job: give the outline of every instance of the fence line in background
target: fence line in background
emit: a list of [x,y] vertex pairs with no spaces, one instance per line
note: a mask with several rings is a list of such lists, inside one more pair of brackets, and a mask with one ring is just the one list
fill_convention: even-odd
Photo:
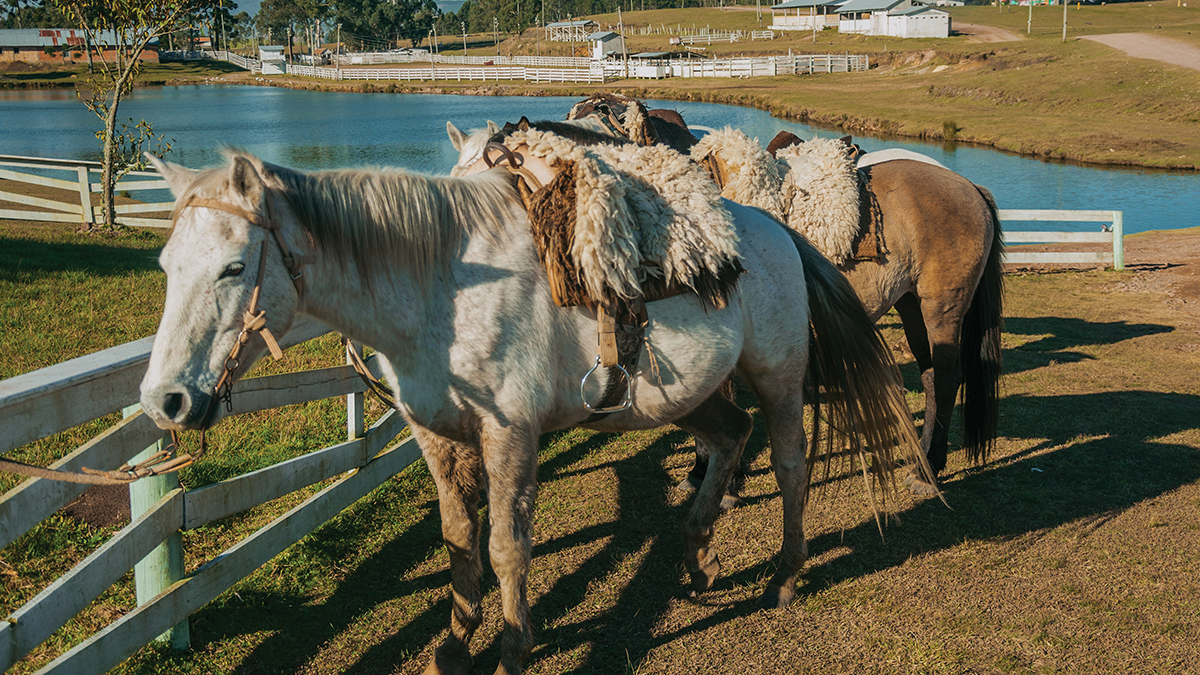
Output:
[[1017,243],[1094,243],[1111,244],[1112,252],[1055,252],[1007,251],[1005,258],[1006,263],[1066,264],[1077,263],[1111,263],[1114,270],[1124,270],[1123,225],[1123,212],[1103,210],[1015,210],[1001,209],[997,211],[1001,221],[1036,222],[1097,222],[1109,224],[1105,231],[1097,232],[1029,231],[1007,231],[1003,233],[1006,244]]
[[[552,57],[454,56],[382,52],[346,54],[334,58],[342,66],[394,63],[429,64],[428,68],[376,68],[317,66],[293,63],[286,67],[290,74],[334,80],[400,80],[507,81],[602,83],[608,78],[632,77],[640,78],[687,77],[737,78],[863,71],[869,69],[869,56],[848,54],[788,55],[710,59],[631,59],[627,62],[616,59],[599,60],[573,57]],[[168,60],[195,60],[208,58],[227,61],[253,72],[261,72],[261,62],[226,52],[165,52],[159,57]],[[476,68],[437,67],[438,63],[480,66]],[[718,34],[701,34],[696,38],[704,40]]]
[[379,68],[335,68],[291,65],[288,69],[289,74],[335,80],[393,80],[450,81],[505,81],[520,80],[534,82],[602,83],[606,81],[604,72],[600,70],[540,68],[517,66],[481,67]]
[[[31,207],[38,210],[0,208],[0,218],[7,219],[89,224],[103,221],[102,205],[91,196],[102,191],[102,184],[91,180],[98,180],[102,170],[99,162],[0,155],[0,178],[22,183],[66,191],[73,196],[56,199],[33,197],[0,190],[0,201]],[[141,217],[135,214],[170,212],[174,205],[174,201],[157,203],[117,204],[115,208],[119,221],[128,225],[152,227],[170,227],[170,219]],[[130,171],[120,178],[114,187],[114,192],[132,192],[143,190],[169,188],[168,184],[156,171]],[[64,174],[70,177],[47,177],[44,173]]]
[[[397,411],[389,411],[369,429],[363,430],[362,397],[366,387],[349,365],[241,380],[235,386],[233,415],[343,395],[347,396],[347,428],[351,439],[238,477],[190,491],[171,486],[134,513],[132,523],[0,623],[0,669],[7,669],[40,644],[134,567],[140,607],[110,624],[39,671],[43,673],[103,673],[185,620],[189,615],[421,456],[412,438],[390,449],[393,440],[407,426]],[[7,422],[0,438],[0,454],[137,403],[139,384],[154,338],[146,338],[0,382],[0,413]],[[338,480],[193,572],[183,576],[182,549],[176,548],[177,564],[144,566],[145,559],[182,530],[195,528],[333,477]],[[126,418],[51,466],[74,471],[81,466],[112,470],[162,439],[163,434],[141,411],[129,410]],[[81,494],[87,486],[32,478],[0,497],[0,547],[8,544]],[[324,334],[328,326],[301,318],[280,341],[286,348]],[[145,479],[131,485],[131,493],[142,487]]]

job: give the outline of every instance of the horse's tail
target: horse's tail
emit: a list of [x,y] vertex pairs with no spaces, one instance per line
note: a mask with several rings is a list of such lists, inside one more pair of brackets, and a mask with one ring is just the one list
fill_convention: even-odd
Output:
[[[853,469],[857,458],[863,458],[862,472],[874,475],[872,488],[894,483],[894,475],[899,459],[914,464],[927,483],[934,484],[933,473],[920,446],[899,374],[888,347],[845,277],[802,236],[784,227],[794,242],[802,260],[810,308],[809,400],[814,406],[813,438],[809,446],[808,460],[810,468],[824,462],[827,477],[832,457],[838,452],[832,439],[838,435],[852,449],[847,455]],[[820,436],[822,389],[826,414],[826,447],[822,450]],[[869,462],[863,453],[871,454]]]
[[969,460],[974,463],[984,462],[994,448],[997,436],[1000,381],[1002,369],[1001,335],[1003,328],[1003,264],[1004,246],[1000,222],[994,197],[986,188],[975,186],[987,204],[993,223],[993,235],[990,249],[983,273],[964,320],[961,345],[962,349],[964,445]]

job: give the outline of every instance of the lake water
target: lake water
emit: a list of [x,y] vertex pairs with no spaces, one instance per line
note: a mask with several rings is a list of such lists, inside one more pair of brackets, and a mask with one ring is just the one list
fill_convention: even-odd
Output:
[[[222,145],[241,147],[271,162],[304,169],[358,166],[398,166],[428,173],[447,173],[457,158],[444,129],[447,120],[464,130],[483,126],[488,118],[501,123],[526,116],[532,119],[563,119],[577,97],[487,97],[446,95],[333,93],[265,87],[216,85],[139,89],[121,108],[121,118],[150,119],[156,131],[173,140],[170,160],[195,168],[219,163]],[[930,155],[953,170],[992,190],[1001,209],[1099,209],[1124,211],[1126,233],[1200,226],[1200,176],[1190,173],[1124,168],[1100,168],[1036,160],[981,148],[856,137],[856,141],[867,151],[899,146]],[[100,146],[93,135],[99,124],[70,91],[0,91],[0,154],[76,159],[98,159]],[[652,101],[650,106],[677,109],[689,123],[715,128],[731,125],[766,142],[784,128],[802,137],[843,135],[779,119],[756,109],[705,103]],[[1094,230],[1096,223],[1058,226],[1054,229]],[[1010,229],[1045,229],[1045,225],[1013,223]]]

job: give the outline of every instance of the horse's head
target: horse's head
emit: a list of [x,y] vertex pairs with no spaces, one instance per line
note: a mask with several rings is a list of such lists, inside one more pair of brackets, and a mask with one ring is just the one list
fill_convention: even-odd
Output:
[[181,166],[150,158],[177,198],[173,228],[159,260],[167,276],[167,292],[163,314],[141,389],[142,408],[161,428],[174,430],[204,428],[212,424],[219,414],[218,400],[237,377],[245,373],[277,335],[281,336],[290,328],[299,304],[300,284],[294,283],[304,260],[292,253],[309,247],[295,245],[306,240],[283,199],[275,197],[269,171],[257,158],[231,152],[229,166],[196,173]]
[[469,133],[462,132],[447,120],[447,132],[454,149],[460,153],[459,158],[449,174],[454,177],[461,177],[467,175],[466,170],[482,158],[484,146],[502,129],[494,122],[489,119],[486,130],[475,130]]

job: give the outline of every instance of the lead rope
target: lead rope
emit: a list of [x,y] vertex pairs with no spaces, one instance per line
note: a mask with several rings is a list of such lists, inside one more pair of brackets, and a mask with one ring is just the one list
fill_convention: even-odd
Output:
[[364,360],[359,354],[352,341],[343,335],[342,341],[351,365],[370,391],[376,395],[379,400],[393,410],[397,407],[394,400],[392,391],[388,385],[371,374]]
[[[267,327],[266,311],[258,308],[265,268],[269,240],[273,238],[279,247],[290,276],[299,294],[303,291],[302,265],[314,261],[313,255],[297,255],[287,251],[279,234],[279,229],[273,217],[263,218],[257,214],[227,203],[191,196],[180,209],[198,207],[222,210],[239,216],[271,233],[272,237],[264,237],[256,281],[249,307],[243,314],[243,328],[230,354],[225,360],[222,374],[212,391],[214,400],[225,404],[227,411],[232,411],[232,392],[233,374],[240,365],[239,356],[242,349],[256,333],[261,334],[273,358],[277,361],[283,359],[283,353],[276,339]],[[136,465],[125,464],[115,470],[105,471],[82,467],[78,473],[36,466],[0,457],[0,470],[32,477],[74,483],[104,485],[127,484],[142,478],[176,472],[191,465],[207,451],[206,432],[213,412],[211,407],[201,431],[200,449],[194,454],[187,453],[170,456],[182,448],[177,431],[171,431],[172,444]],[[270,199],[266,209],[271,213]]]

